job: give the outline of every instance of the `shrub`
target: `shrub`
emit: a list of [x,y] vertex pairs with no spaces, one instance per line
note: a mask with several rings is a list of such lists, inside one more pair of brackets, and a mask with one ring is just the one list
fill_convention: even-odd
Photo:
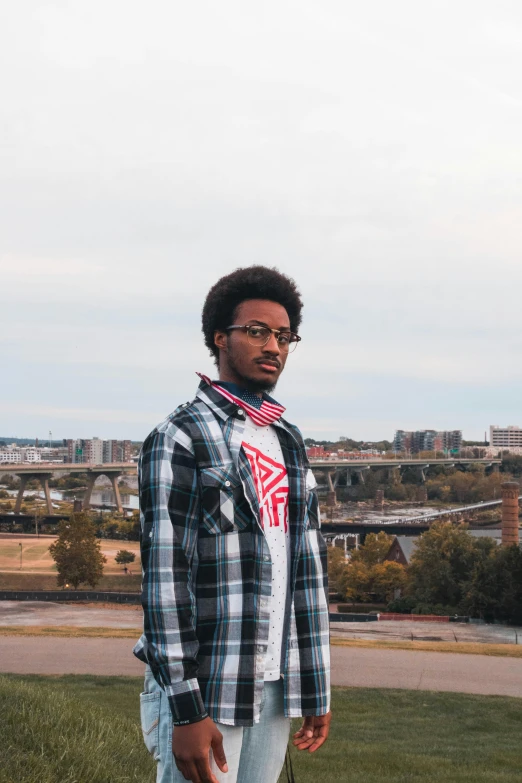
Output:
[[410,596],[405,596],[393,600],[389,602],[385,610],[390,613],[405,614],[411,614],[416,604],[416,599]]

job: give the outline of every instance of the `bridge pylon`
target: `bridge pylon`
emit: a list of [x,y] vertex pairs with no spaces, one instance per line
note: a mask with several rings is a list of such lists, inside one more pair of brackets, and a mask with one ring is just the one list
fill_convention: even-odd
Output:
[[24,493],[28,481],[32,479],[37,479],[40,483],[44,492],[48,514],[53,515],[53,510],[48,481],[52,477],[52,473],[31,473],[25,472],[19,474],[20,482],[20,486],[16,500],[14,510],[14,514],[17,515],[20,513]]
[[107,473],[102,470],[89,472],[87,486],[83,501],[83,510],[88,510],[90,507],[91,497],[95,482],[101,476],[106,476],[110,479],[115,498],[117,509],[120,514],[124,513],[118,484],[118,480],[122,474],[122,472],[113,472]]

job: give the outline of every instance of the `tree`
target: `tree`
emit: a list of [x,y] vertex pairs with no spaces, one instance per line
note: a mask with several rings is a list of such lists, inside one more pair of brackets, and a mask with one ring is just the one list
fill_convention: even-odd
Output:
[[497,620],[522,625],[522,550],[515,544],[510,546],[497,547],[489,553],[487,557],[477,564],[468,586],[464,600],[465,609],[474,616],[490,621]]
[[345,570],[343,582],[345,600],[351,600],[364,602],[372,600],[372,568],[360,560],[350,561]]
[[469,583],[475,570],[480,562],[488,557],[497,546],[492,538],[475,539],[469,533],[466,526],[439,522],[432,525],[429,531],[420,536],[415,547],[408,570],[410,581],[410,590],[421,605],[440,605],[455,610],[461,603],[467,591]]
[[327,550],[328,568],[328,577],[329,587],[332,592],[338,592],[342,593],[344,589],[343,577],[346,566],[346,561],[344,553],[344,549],[334,546],[329,546]]
[[393,561],[387,561],[373,566],[373,579],[372,590],[376,600],[390,602],[396,595],[396,591],[402,591],[406,585],[407,581],[407,575],[405,567],[401,564]]
[[382,531],[377,534],[371,532],[366,536],[364,544],[352,554],[351,562],[362,562],[369,566],[372,566],[383,562],[390,549],[393,538]]
[[115,562],[121,565],[127,566],[126,565],[134,562],[136,558],[135,553],[128,550],[123,550],[118,551],[115,557]]
[[101,545],[95,536],[95,527],[89,514],[81,512],[72,514],[69,519],[60,522],[58,539],[49,547],[50,554],[56,563],[58,572],[57,582],[59,587],[70,583],[76,590],[80,584],[85,583],[95,588],[103,574],[103,566],[107,558],[101,553]]
[[[364,544],[359,549],[352,553],[351,559],[345,568],[342,580],[343,591],[347,599],[362,601],[375,599],[379,600],[386,591],[386,576],[391,577],[391,572],[381,566],[390,549],[393,539],[382,531],[377,534],[372,533],[367,535]],[[402,586],[402,582],[394,586],[398,587]]]

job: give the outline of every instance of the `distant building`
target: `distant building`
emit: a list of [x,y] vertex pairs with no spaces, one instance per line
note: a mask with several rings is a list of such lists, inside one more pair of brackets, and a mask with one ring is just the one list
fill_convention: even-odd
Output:
[[306,452],[309,458],[319,458],[327,456],[328,452],[325,451],[324,446],[311,446],[306,449]]
[[42,458],[41,455],[41,450],[34,447],[21,447],[13,445],[6,448],[0,449],[0,463],[8,463],[12,464],[40,462]]
[[496,425],[490,425],[490,447],[502,450],[510,451],[516,449],[522,448],[522,427],[511,425],[503,428]]
[[70,463],[98,464],[120,462],[131,462],[131,440],[125,440],[121,441],[113,440],[103,440],[97,437],[90,439],[69,439],[65,441],[67,452],[66,461]]
[[427,430],[415,431],[411,431],[397,430],[394,437],[393,444],[393,450],[396,452],[407,452],[418,453],[424,451],[449,451],[456,452],[460,450],[462,443],[462,430],[446,431]]
[[[420,538],[417,536],[408,536],[400,535],[395,537],[385,558],[385,561],[390,561],[397,562],[405,566],[409,565],[417,542]],[[502,542],[502,531],[500,527],[496,528],[469,530],[469,534],[474,538],[492,538],[499,546]]]
[[5,448],[0,450],[0,462],[7,463],[18,463],[22,462],[21,449],[11,449]]
[[385,558],[385,561],[390,561],[397,562],[405,566],[409,565],[418,537],[401,535],[395,537]]

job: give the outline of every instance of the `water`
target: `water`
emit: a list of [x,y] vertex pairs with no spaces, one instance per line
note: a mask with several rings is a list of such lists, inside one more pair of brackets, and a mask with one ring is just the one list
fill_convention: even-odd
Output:
[[[91,497],[91,506],[96,507],[109,506],[116,507],[116,503],[114,493],[111,489],[105,489],[98,490],[93,490]],[[85,494],[85,490],[79,489],[62,491],[50,489],[51,501],[63,501],[72,502],[74,498],[83,500]],[[139,510],[139,501],[138,496],[134,495],[120,493],[122,504],[125,509],[134,510]],[[42,499],[46,499],[43,490],[25,490],[24,497],[28,495],[40,497]],[[16,490],[6,490],[10,496],[17,497],[18,491]]]

